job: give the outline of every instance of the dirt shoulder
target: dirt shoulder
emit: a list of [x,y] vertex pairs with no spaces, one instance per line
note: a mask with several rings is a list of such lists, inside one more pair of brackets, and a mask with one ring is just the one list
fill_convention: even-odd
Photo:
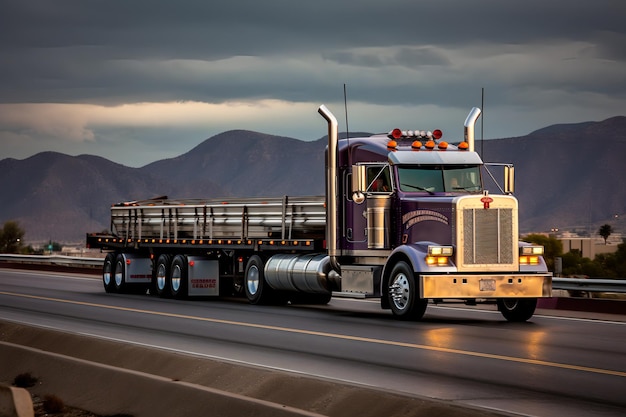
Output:
[[[28,372],[41,379],[32,391],[37,402],[45,395],[57,395],[67,405],[103,415],[159,416],[193,415],[192,410],[204,410],[204,415],[320,415],[333,417],[402,416],[454,416],[467,417],[497,415],[503,414],[459,406],[452,403],[376,390],[366,387],[249,366],[218,361],[63,332],[0,321],[0,341],[8,343],[0,345],[0,357],[16,359],[4,364],[0,369],[0,383],[11,384],[17,374]],[[54,415],[72,417],[97,415],[74,409],[67,409],[65,414]]]

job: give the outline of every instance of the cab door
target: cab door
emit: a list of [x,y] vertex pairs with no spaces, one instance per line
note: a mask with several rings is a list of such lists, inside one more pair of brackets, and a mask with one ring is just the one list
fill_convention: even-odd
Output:
[[348,192],[344,201],[345,215],[345,235],[348,249],[361,250],[387,248],[389,240],[389,221],[391,196],[393,192],[393,184],[389,165],[384,163],[358,164],[364,167],[365,172],[364,193],[353,189],[352,182],[348,177],[345,185]]

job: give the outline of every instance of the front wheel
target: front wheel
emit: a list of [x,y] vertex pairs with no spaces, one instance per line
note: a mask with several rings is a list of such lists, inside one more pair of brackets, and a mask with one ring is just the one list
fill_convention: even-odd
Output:
[[412,269],[405,261],[399,261],[393,268],[389,279],[388,294],[388,299],[393,315],[400,320],[412,320],[417,321],[422,318],[426,310],[428,300],[419,297],[419,288]]
[[497,300],[498,309],[506,320],[513,322],[524,322],[531,318],[535,311],[537,303],[537,298],[502,298]]

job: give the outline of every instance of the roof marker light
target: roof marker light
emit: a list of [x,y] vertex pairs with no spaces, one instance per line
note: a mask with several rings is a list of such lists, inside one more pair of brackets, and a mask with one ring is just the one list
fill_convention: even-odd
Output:
[[392,130],[388,136],[390,136],[390,139],[400,139],[402,136],[402,132],[400,129],[396,128]]
[[395,150],[397,149],[397,142],[394,140],[390,140],[387,145],[388,149]]
[[446,150],[448,147],[448,143],[444,141],[443,141],[438,144],[438,148],[441,150]]
[[435,145],[435,142],[432,140],[428,140],[430,141],[426,142],[425,147],[430,150],[434,149]]
[[412,149],[417,150],[419,150],[422,146],[422,142],[418,140],[417,140],[412,143]]
[[468,150],[469,148],[469,144],[466,142],[462,142],[458,145],[458,149],[461,150]]

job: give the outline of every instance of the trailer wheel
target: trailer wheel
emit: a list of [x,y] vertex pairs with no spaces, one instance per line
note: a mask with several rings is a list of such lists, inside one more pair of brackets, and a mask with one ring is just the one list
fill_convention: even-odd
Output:
[[170,290],[170,286],[169,281],[171,278],[171,265],[172,263],[171,256],[167,254],[163,254],[158,257],[156,265],[155,281],[154,285],[156,293],[159,297],[166,298],[171,295]]
[[507,321],[514,322],[524,322],[531,318],[535,311],[537,303],[537,298],[502,298],[497,300],[498,309]]
[[411,267],[405,261],[398,261],[393,268],[389,281],[388,291],[389,303],[394,316],[398,319],[403,320],[413,320],[417,321],[422,318],[426,310],[428,300],[419,298],[419,289]]
[[264,261],[257,255],[253,255],[248,261],[246,266],[244,287],[247,298],[251,304],[270,304],[273,300],[273,290],[266,282],[264,276]]
[[172,262],[170,284],[170,290],[173,297],[181,299],[188,296],[187,284],[188,282],[188,262],[186,256],[182,255],[176,255]]
[[104,260],[102,273],[103,285],[106,293],[111,293],[115,291],[114,280],[116,257],[116,253],[108,253]]
[[126,292],[126,288],[127,286],[125,272],[126,271],[125,264],[125,260],[123,254],[117,255],[114,271],[114,287],[116,292],[121,293]]

